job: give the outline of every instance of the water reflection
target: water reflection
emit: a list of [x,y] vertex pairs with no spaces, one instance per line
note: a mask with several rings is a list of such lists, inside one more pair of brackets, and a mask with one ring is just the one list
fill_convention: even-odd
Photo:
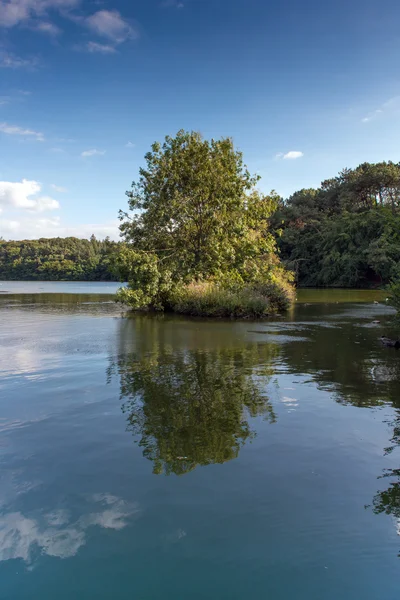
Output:
[[381,478],[396,478],[398,481],[392,482],[386,490],[377,492],[373,500],[373,508],[375,513],[378,514],[384,513],[392,516],[400,521],[400,469],[392,469],[385,471]]
[[210,339],[205,331],[199,329],[196,336],[193,326],[189,334],[175,322],[175,337],[169,329],[169,321],[141,318],[125,321],[121,333],[121,342],[124,347],[124,340],[135,340],[139,347],[128,353],[122,352],[110,370],[119,373],[122,409],[126,416],[129,430],[136,437],[145,457],[153,462],[153,472],[157,474],[185,474],[198,466],[225,462],[236,458],[243,444],[253,438],[255,434],[249,423],[249,417],[262,415],[265,420],[274,422],[275,416],[267,395],[266,387],[272,373],[272,359],[277,351],[276,346],[269,344],[237,344],[231,330]]
[[345,310],[333,306],[311,306],[297,306],[295,323],[288,325],[293,327],[292,336],[302,337],[301,343],[282,344],[282,357],[285,370],[291,374],[306,373],[322,389],[333,392],[336,402],[362,407],[381,406],[385,404],[400,408],[400,352],[383,347],[379,340],[381,334],[396,336],[391,329],[391,313],[384,307],[369,305],[364,308],[349,305]]
[[[254,437],[248,417],[262,414],[267,420],[274,421],[275,416],[265,390],[274,370],[308,377],[320,388],[331,392],[334,400],[343,405],[351,405],[362,409],[386,406],[395,409],[395,417],[389,424],[392,428],[390,443],[382,452],[389,454],[400,446],[400,353],[381,347],[378,338],[390,328],[390,315],[380,315],[379,323],[375,323],[379,307],[337,309],[333,307],[298,307],[295,322],[269,323],[259,327],[245,326],[250,337],[235,335],[232,324],[213,323],[213,328],[187,321],[147,318],[126,319],[120,331],[120,355],[113,365],[120,378],[120,390],[129,430],[134,434],[146,457],[152,461],[154,473],[184,474],[198,466],[224,462],[237,457],[242,445]],[[400,521],[400,470],[392,469],[379,476],[379,480],[391,480],[388,488],[378,491],[372,502],[373,512],[389,514]]]
[[139,511],[138,507],[110,494],[95,494],[88,499],[90,506],[97,505],[97,511],[81,515],[78,519],[73,520],[68,509],[57,509],[49,513],[32,516],[26,516],[20,512],[11,512],[0,515],[0,561],[20,558],[29,564],[33,562],[35,555],[39,552],[46,555],[63,559],[75,556],[80,548],[86,543],[86,531],[89,527],[98,526],[108,529],[119,530],[127,526],[128,520]]
[[[395,469],[386,469],[378,479],[386,481],[391,480],[387,488],[382,490],[378,490],[373,499],[372,503],[372,507],[375,514],[384,514],[392,516],[395,519],[397,532],[400,536],[400,469]],[[390,454],[395,450],[399,451],[400,445],[400,410],[397,410],[395,419],[390,424],[393,428],[393,432],[390,441],[390,445],[384,449],[386,455]]]
[[390,515],[395,519],[397,532],[400,536],[400,469],[389,469],[384,472],[379,479],[384,479],[389,478],[394,479],[386,489],[378,491],[374,497],[372,505],[374,513],[378,515],[383,514]]
[[30,313],[37,311],[48,313],[56,313],[64,316],[68,313],[74,313],[103,316],[107,314],[112,314],[119,315],[122,311],[121,307],[115,304],[113,295],[106,293],[57,293],[38,292],[26,294],[17,294],[11,293],[0,295],[0,310],[13,311],[22,311]]
[[[332,392],[336,402],[361,408],[369,408],[386,406],[394,409],[394,417],[387,423],[392,430],[388,446],[382,449],[383,454],[388,455],[400,449],[400,352],[393,349],[382,347],[378,340],[381,335],[397,336],[390,311],[384,307],[372,305],[363,309],[352,306],[338,312],[321,306],[320,310],[332,315],[324,322],[315,323],[312,319],[298,323],[298,335],[306,338],[300,344],[282,344],[282,356],[286,371],[293,373],[308,373],[313,381],[321,388]],[[397,531],[400,536],[400,469],[387,469],[378,478],[381,482],[391,480],[389,486],[385,489],[378,490],[372,501],[372,508],[375,514],[389,514],[395,519]],[[297,315],[307,318],[311,312],[316,319],[316,307],[304,307],[298,307]]]
[[[378,340],[382,334],[397,337],[398,332],[395,328],[390,310],[383,306],[370,305],[363,307],[351,305],[339,311],[333,306],[297,306],[297,324],[293,324],[297,332],[291,333],[305,339],[300,344],[282,344],[282,357],[285,370],[293,374],[306,373],[321,388],[332,392],[337,403],[363,408],[386,407],[394,410],[394,415],[387,424],[392,430],[388,446],[382,449],[384,456],[400,450],[400,352],[390,348],[383,347]],[[377,479],[382,483],[390,480],[388,487],[378,490],[372,501],[372,508],[375,513],[390,515],[395,519],[397,531],[400,536],[400,469],[392,468],[384,471]],[[319,313],[325,314],[325,320],[316,322]]]

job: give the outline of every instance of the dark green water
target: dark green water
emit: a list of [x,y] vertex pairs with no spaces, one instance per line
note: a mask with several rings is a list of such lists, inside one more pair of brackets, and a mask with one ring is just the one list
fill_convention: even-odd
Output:
[[400,352],[382,347],[377,339],[384,333],[393,335],[389,310],[379,292],[299,291],[299,302],[288,317],[266,322],[220,322],[144,316],[125,317],[106,294],[114,290],[93,284],[38,284],[2,282],[0,305],[0,600],[177,600],[189,598],[196,600],[399,600],[400,579]]

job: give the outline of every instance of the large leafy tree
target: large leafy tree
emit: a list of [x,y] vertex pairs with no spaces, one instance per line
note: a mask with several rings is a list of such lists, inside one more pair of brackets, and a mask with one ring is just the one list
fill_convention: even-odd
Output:
[[118,259],[120,272],[129,282],[129,288],[120,292],[120,299],[135,307],[151,306],[160,308],[166,305],[172,289],[178,284],[221,278],[244,282],[262,272],[264,277],[276,267],[274,260],[275,242],[268,230],[268,220],[277,205],[278,197],[274,194],[265,198],[254,189],[259,177],[251,175],[244,164],[241,152],[235,150],[231,138],[207,141],[198,133],[179,131],[175,137],[166,137],[163,144],[155,143],[145,157],[146,166],[140,169],[140,178],[127,193],[130,212],[120,212],[121,231],[126,243]]

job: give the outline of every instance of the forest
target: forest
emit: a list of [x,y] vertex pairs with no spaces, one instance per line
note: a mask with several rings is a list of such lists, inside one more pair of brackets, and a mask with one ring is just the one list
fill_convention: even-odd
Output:
[[271,225],[275,233],[281,259],[288,269],[294,272],[297,284],[304,287],[344,287],[357,288],[382,286],[400,278],[400,165],[392,162],[383,162],[375,164],[364,163],[353,169],[345,169],[336,177],[323,181],[318,189],[301,189],[285,200],[280,199],[278,208],[271,218]]
[[15,241],[5,241],[0,239],[0,280],[35,280],[110,281],[118,281],[118,277],[113,269],[112,258],[118,248],[118,243],[106,239],[101,241],[92,236],[90,240],[73,237]]

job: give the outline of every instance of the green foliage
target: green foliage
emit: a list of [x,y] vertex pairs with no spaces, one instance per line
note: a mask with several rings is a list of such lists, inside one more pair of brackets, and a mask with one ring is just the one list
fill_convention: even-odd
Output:
[[161,268],[160,261],[156,254],[139,252],[125,246],[120,251],[116,259],[116,263],[123,278],[130,282],[129,287],[125,288],[120,288],[117,293],[117,301],[129,305],[135,309],[139,309],[145,306],[150,306],[154,309],[158,310],[162,310],[166,303],[172,287],[171,273],[166,269]]
[[74,238],[75,237],[16,241],[8,241],[0,240],[0,280],[86,280],[90,281],[117,280],[118,278],[113,266],[113,256],[118,248],[118,244],[107,239],[101,241],[92,236],[90,240]]
[[[228,302],[227,313],[236,315],[241,304],[251,304],[251,311],[262,312],[274,308],[273,303],[266,302],[257,286],[266,283],[279,287],[281,279],[289,289],[290,276],[285,273],[276,256],[276,242],[269,230],[269,219],[278,206],[278,195],[262,196],[254,189],[259,177],[252,177],[243,163],[242,154],[235,150],[230,139],[204,141],[199,133],[179,131],[175,138],[167,137],[163,145],[156,143],[145,157],[147,167],[140,169],[140,180],[132,185],[132,190],[127,192],[130,214],[121,211],[121,231],[127,243],[122,246],[119,261],[120,274],[129,281],[128,289],[119,291],[118,299],[134,308],[178,309],[195,301],[198,308],[198,291],[203,290],[207,297],[202,305],[213,313],[224,300]],[[205,285],[191,288],[192,283]]]
[[345,169],[336,178],[324,181],[319,189],[300,190],[278,206],[276,213],[271,218],[281,256],[285,264],[296,273],[296,279],[300,285],[309,286],[365,287],[386,284],[396,276],[400,259],[400,165],[389,162],[374,164],[365,163],[353,170]]
[[397,312],[397,318],[399,318],[400,316],[400,281],[398,278],[396,281],[391,283],[389,287],[389,293],[388,300],[389,304],[395,308]]

